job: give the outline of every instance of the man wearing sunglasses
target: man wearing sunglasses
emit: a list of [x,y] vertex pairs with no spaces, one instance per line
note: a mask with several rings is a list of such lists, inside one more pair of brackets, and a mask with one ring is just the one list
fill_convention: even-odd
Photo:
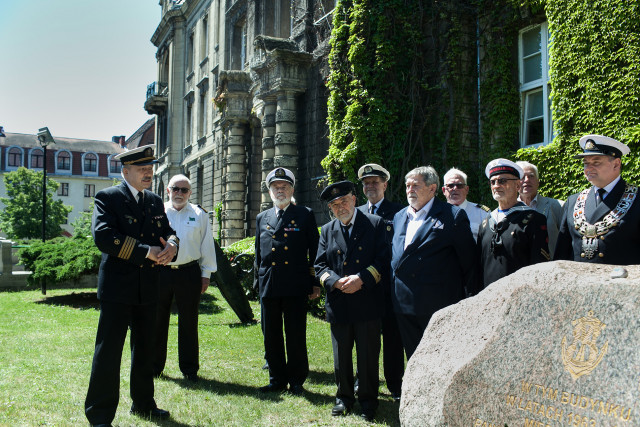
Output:
[[488,163],[484,171],[489,181],[493,198],[498,202],[498,206],[481,224],[478,235],[478,247],[480,255],[480,264],[482,289],[494,282],[526,266],[549,260],[548,239],[546,221],[546,217],[518,200],[518,193],[524,171],[520,166],[510,160],[499,158]]
[[192,382],[198,382],[199,358],[198,327],[198,316],[200,297],[208,288],[211,274],[217,270],[214,242],[208,214],[201,206],[188,203],[191,192],[191,183],[188,177],[181,175],[175,175],[170,180],[166,190],[170,200],[165,203],[165,210],[171,225],[175,230],[181,242],[181,250],[176,260],[163,267],[158,286],[159,290],[156,323],[156,350],[154,356],[154,375],[159,376],[164,370],[167,354],[167,345],[171,308],[174,297],[178,310],[178,351],[179,367],[185,379]]
[[580,139],[579,143],[584,152],[575,156],[582,159],[585,177],[592,186],[569,197],[565,205],[554,258],[583,262],[622,265],[640,264],[640,204],[638,200],[638,187],[630,184],[621,177],[622,156],[629,154],[630,150],[628,146],[612,138],[600,135],[586,135]]
[[466,199],[470,188],[467,184],[467,175],[462,171],[452,167],[444,176],[442,190],[446,198],[448,203],[459,207],[465,210],[469,219],[471,231],[475,240],[477,241],[478,230],[481,223],[489,214],[490,209],[483,205],[470,202]]

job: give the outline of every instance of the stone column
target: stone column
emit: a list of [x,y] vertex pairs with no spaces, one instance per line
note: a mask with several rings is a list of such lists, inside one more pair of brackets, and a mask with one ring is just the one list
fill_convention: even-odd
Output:
[[264,100],[264,115],[262,121],[262,173],[261,196],[261,204],[260,209],[263,211],[273,206],[265,181],[267,175],[274,167],[275,143],[274,143],[276,131],[276,118],[277,102],[275,98],[270,97]]
[[276,124],[275,129],[276,130],[274,144],[275,142],[274,159],[274,167],[280,166],[291,170],[297,178],[297,172],[298,160],[297,137],[296,111],[295,92],[291,91],[282,91],[277,98]]
[[[298,156],[297,143],[296,94],[306,91],[308,69],[312,60],[312,55],[308,53],[299,51],[297,45],[290,40],[263,36],[257,36],[254,42],[255,56],[251,69],[254,73],[255,97],[264,101],[265,105],[263,124],[263,158],[262,162],[263,176],[261,209],[265,210],[272,205],[264,179],[269,171],[276,167],[284,167],[291,170],[297,178]],[[270,118],[275,112],[275,118]]]
[[246,149],[245,144],[246,134],[250,133],[249,124],[251,105],[251,99],[249,90],[251,81],[249,74],[241,71],[222,71],[220,75],[221,97],[224,103],[221,124],[223,131],[223,167],[224,175],[222,179],[223,194],[222,199],[223,204],[221,237],[223,247],[246,237],[248,226],[248,219],[245,210],[247,191]]

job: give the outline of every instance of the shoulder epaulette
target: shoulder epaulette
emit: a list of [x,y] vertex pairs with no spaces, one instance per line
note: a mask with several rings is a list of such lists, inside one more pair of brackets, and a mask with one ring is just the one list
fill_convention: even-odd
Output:
[[206,213],[208,213],[207,210],[204,209],[201,205],[197,204],[196,206]]
[[476,204],[476,206],[486,212],[491,212],[490,208],[487,207],[487,206],[480,204]]

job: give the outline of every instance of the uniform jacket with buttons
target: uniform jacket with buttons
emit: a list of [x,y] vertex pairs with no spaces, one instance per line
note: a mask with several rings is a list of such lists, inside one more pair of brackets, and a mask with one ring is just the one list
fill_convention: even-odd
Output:
[[533,265],[537,263],[549,261],[547,226],[547,217],[519,201],[500,222],[496,222],[497,210],[482,222],[478,236],[478,248],[480,263],[480,276],[482,284],[478,291],[488,286],[492,283],[526,266]]
[[[571,260],[581,262],[600,263],[618,265],[629,265],[640,264],[640,194],[636,195],[634,202],[622,219],[601,238],[598,239],[598,250],[593,258],[589,259],[582,257],[582,237],[575,228],[573,215],[576,202],[579,194],[570,196],[564,206],[563,215],[553,260]],[[623,195],[626,183],[622,178],[596,208],[594,188],[590,189],[584,209],[586,222],[593,224],[601,220],[615,208]]]
[[409,221],[407,207],[397,213],[394,218],[394,236],[392,246],[392,300],[395,311],[407,315],[431,315],[436,311],[461,300],[465,294],[465,289],[470,290],[475,288],[477,281],[477,260],[475,244],[466,211],[434,198],[433,204],[426,216],[423,224],[419,227],[411,244],[404,249],[407,226]]
[[278,221],[275,209],[271,208],[258,214],[256,221],[255,255],[254,270],[254,288],[259,290],[260,297],[279,297],[308,295],[312,293],[312,287],[317,285],[313,264],[316,255],[318,244],[318,228],[312,210],[306,207],[290,204],[286,209],[280,221]]
[[159,269],[154,266],[154,262],[146,258],[150,246],[161,246],[160,237],[166,240],[176,233],[169,224],[162,200],[154,193],[144,189],[144,213],[139,207],[125,183],[101,190],[95,196],[92,226],[92,233],[96,246],[103,253],[99,271],[97,296],[99,300],[129,304],[143,304],[155,302],[157,294],[156,286]]
[[[397,212],[403,208],[403,206],[397,203],[389,201],[387,198],[384,198],[380,205],[376,210],[374,214],[383,218],[385,225],[386,236],[388,244],[390,245],[393,237],[393,220],[394,216]],[[364,213],[368,213],[368,203],[366,203],[358,207],[359,210]]]
[[[348,242],[344,239],[340,221],[336,219],[322,226],[315,267],[316,273],[326,291],[325,304],[328,322],[352,322],[373,320],[382,317],[382,282],[388,274],[389,257],[388,252],[389,248],[385,239],[385,226],[381,217],[363,213],[355,208],[355,218]],[[358,274],[364,283],[359,291],[349,294],[333,288],[336,281],[343,277]]]

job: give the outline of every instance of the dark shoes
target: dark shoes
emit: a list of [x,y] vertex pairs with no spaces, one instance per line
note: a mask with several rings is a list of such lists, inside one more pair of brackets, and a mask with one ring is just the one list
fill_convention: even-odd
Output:
[[143,410],[133,407],[132,406],[130,413],[137,416],[145,418],[162,419],[166,419],[170,417],[170,412],[156,407],[152,409],[148,410]]
[[399,392],[392,392],[391,395],[393,399],[394,402],[399,403],[401,399],[401,393]]
[[286,391],[287,388],[286,385],[283,385],[275,383],[271,383],[267,385],[259,388],[259,391],[263,393],[273,393]]
[[373,422],[373,421],[375,417],[375,412],[371,411],[363,411],[361,415],[360,415],[363,420],[369,422]]
[[302,385],[297,384],[295,385],[290,385],[289,390],[289,392],[293,395],[301,396],[304,392],[304,389]]
[[185,374],[183,375],[186,380],[193,383],[197,383],[199,381],[199,377],[196,372],[191,374]]
[[331,412],[332,416],[341,416],[349,414],[351,412],[351,408],[347,406],[344,403],[340,402],[333,407]]

